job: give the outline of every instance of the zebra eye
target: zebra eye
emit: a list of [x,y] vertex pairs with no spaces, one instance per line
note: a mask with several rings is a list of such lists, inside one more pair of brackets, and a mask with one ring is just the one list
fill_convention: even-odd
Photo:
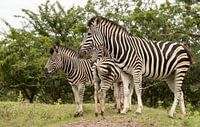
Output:
[[88,32],[87,34],[88,36],[92,35],[92,33]]

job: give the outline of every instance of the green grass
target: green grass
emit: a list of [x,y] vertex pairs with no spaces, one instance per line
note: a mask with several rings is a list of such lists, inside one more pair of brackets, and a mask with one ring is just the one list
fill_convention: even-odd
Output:
[[[53,127],[61,125],[65,123],[75,122],[79,121],[88,120],[98,120],[103,118],[99,116],[97,119],[94,115],[94,105],[92,104],[84,104],[84,116],[80,118],[74,118],[73,115],[75,111],[76,106],[73,104],[54,105],[40,104],[31,104],[23,102],[0,102],[0,127],[42,127],[44,126]],[[200,113],[196,111],[194,112],[189,112],[187,116],[185,118],[181,119],[180,117],[180,113],[177,111],[175,118],[172,119],[168,118],[166,109],[156,109],[152,108],[144,107],[142,115],[138,115],[134,114],[134,111],[136,109],[135,105],[132,107],[133,111],[129,113],[126,115],[120,115],[116,113],[116,110],[113,110],[113,104],[107,104],[106,106],[105,119],[111,119],[113,120],[118,119],[122,119],[132,121],[130,122],[148,126],[167,127],[200,127]]]

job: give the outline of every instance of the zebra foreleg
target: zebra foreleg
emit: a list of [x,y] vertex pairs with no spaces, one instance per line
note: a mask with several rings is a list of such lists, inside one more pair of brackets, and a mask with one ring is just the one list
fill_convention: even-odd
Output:
[[[72,85],[72,89],[74,94],[76,106],[76,113],[75,111],[74,117],[79,117],[83,115],[83,112],[80,100],[79,91],[77,86],[76,85]],[[81,110],[82,110],[82,111],[81,112]]]
[[130,79],[125,73],[121,72],[121,77],[123,84],[124,89],[123,87],[124,92],[123,90],[124,94],[124,98],[123,111],[122,109],[121,114],[126,114],[128,111],[130,107],[128,106],[130,106],[129,103],[130,98],[129,100],[130,94],[129,85]]
[[130,89],[129,87],[130,91],[129,100],[129,108],[128,112],[130,112],[131,111],[132,101],[133,88],[133,84],[132,81],[129,85]]
[[78,87],[78,92],[80,100],[79,108],[77,116],[79,116],[77,117],[83,116],[83,98],[85,89],[85,85],[84,84],[80,84]]
[[141,96],[142,91],[141,88],[142,80],[142,76],[141,71],[134,71],[133,74],[133,81],[135,86],[135,90],[137,98],[138,104],[136,111],[136,114],[141,114],[141,111],[143,107]]

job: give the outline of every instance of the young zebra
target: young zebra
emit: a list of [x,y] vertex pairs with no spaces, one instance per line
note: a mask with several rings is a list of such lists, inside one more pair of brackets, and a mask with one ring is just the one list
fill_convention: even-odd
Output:
[[[73,92],[74,94],[75,100],[77,107],[76,112],[74,115],[74,117],[78,117],[83,115],[83,105],[82,107],[84,92],[86,83],[87,84],[93,84],[93,82],[92,67],[91,67],[95,59],[102,56],[99,52],[99,54],[97,54],[98,52],[89,60],[84,59],[80,59],[77,57],[78,55],[76,52],[70,49],[63,47],[59,45],[57,45],[50,49],[50,53],[51,55],[48,60],[44,68],[44,71],[46,75],[53,73],[57,70],[60,69],[64,70],[68,79],[69,83],[72,87]],[[119,93],[116,92],[116,97]]]
[[[95,85],[95,113],[97,117],[99,111],[98,110],[97,99],[100,103],[100,107],[101,115],[103,115],[105,107],[105,102],[106,92],[110,87],[114,85],[114,92],[116,93],[115,97],[117,104],[118,113],[120,113],[121,107],[121,100],[122,102],[124,97],[123,90],[123,86],[120,73],[123,73],[119,67],[117,67],[112,59],[107,57],[101,57],[103,58],[99,58],[95,64],[94,62],[93,69],[93,74],[95,82],[97,82]],[[131,92],[128,102],[129,100],[129,110],[131,110],[131,98],[133,90],[132,87],[132,83],[130,82],[130,94]],[[130,78],[128,81],[131,81],[131,78],[132,78],[128,73],[126,78]],[[122,103],[123,105],[123,102]]]
[[80,59],[77,58],[77,56],[76,52],[58,45],[53,48],[50,49],[50,53],[51,55],[48,60],[44,68],[45,74],[49,74],[54,72],[59,69],[61,69],[65,72],[68,79],[69,83],[72,87],[73,92],[74,94],[75,100],[77,107],[76,112],[74,115],[74,117],[78,117],[83,115],[83,105],[82,107],[84,92],[86,83],[87,84],[91,84],[93,83],[93,79],[91,67],[92,60]]
[[[138,104],[136,112],[140,114],[143,106],[141,96],[141,91],[142,77],[146,77],[152,79],[165,79],[170,89],[174,94],[174,99],[173,104],[169,112],[169,117],[173,117],[175,110],[176,106],[179,102],[182,115],[186,115],[183,94],[181,87],[183,83],[184,78],[190,66],[193,62],[191,53],[186,49],[186,47],[179,43],[161,42],[155,43],[149,40],[133,36],[124,28],[116,23],[105,18],[100,16],[96,16],[91,18],[88,23],[89,29],[79,49],[79,54],[84,54],[91,51],[92,48],[97,49],[103,45],[109,53],[114,60],[117,66],[125,72],[130,74],[133,76],[133,80],[137,97]],[[125,81],[123,81],[124,89],[124,101],[128,99],[129,94],[125,91],[128,91],[128,83]],[[128,107],[128,104],[124,104],[125,108]],[[121,112],[126,112],[125,110]]]

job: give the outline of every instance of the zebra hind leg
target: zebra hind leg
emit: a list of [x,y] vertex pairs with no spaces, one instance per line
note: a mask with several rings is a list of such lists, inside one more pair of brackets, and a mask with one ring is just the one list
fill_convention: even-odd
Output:
[[133,83],[130,83],[129,86],[130,91],[129,100],[129,108],[128,112],[131,112],[132,108],[131,110],[132,103],[132,99],[133,89]]
[[99,103],[98,90],[97,86],[94,84],[95,86],[94,90],[94,94],[95,108],[95,116],[98,117],[99,110],[98,105]]
[[116,83],[112,84],[114,85],[114,94],[116,102],[114,103],[116,103],[116,107],[118,111],[118,113],[120,113],[121,107],[121,95],[120,95],[122,91],[120,91],[120,86],[122,85],[121,81],[120,83]]
[[169,117],[172,118],[174,117],[175,110],[178,103],[179,103],[181,111],[182,116],[184,116],[186,114],[185,109],[184,99],[183,94],[181,87],[184,79],[185,73],[183,73],[181,69],[177,69],[175,73],[168,77],[166,81],[167,81],[167,83],[170,89],[174,94],[174,101],[170,110],[168,114]]
[[100,113],[102,117],[104,117],[105,107],[105,103],[106,91],[102,89],[101,88],[98,92],[98,97],[100,104]]

